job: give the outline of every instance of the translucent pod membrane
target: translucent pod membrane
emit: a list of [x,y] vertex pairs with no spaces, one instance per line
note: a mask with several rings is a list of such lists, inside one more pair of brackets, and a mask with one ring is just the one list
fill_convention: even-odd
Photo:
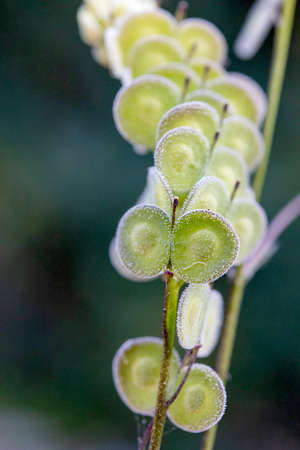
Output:
[[211,176],[205,176],[194,186],[184,204],[182,210],[182,214],[195,210],[200,209],[204,209],[213,211],[219,214],[223,215],[227,212],[230,202],[229,194],[225,184],[218,178]]
[[185,349],[191,349],[196,346],[199,342],[202,331],[208,303],[211,293],[211,289],[209,284],[190,284],[183,292],[179,301],[177,316],[177,335],[180,346]]
[[219,117],[215,109],[206,103],[193,101],[194,102],[187,102],[176,106],[164,114],[159,123],[157,131],[157,140],[161,138],[165,133],[172,129],[180,127],[189,127],[202,132],[203,134],[208,140],[210,145],[212,143],[219,123]]
[[171,257],[172,266],[174,273],[188,283],[205,283],[213,281],[223,275],[234,263],[238,254],[239,248],[239,240],[237,235],[228,221],[221,216],[209,210],[194,210],[183,215],[176,221],[173,232],[173,239]]
[[236,261],[236,265],[239,265],[246,261],[256,249],[259,245],[265,234],[267,226],[267,220],[265,212],[261,206],[255,201],[243,199],[236,199],[232,204],[228,212],[227,217],[239,237],[240,243],[240,249],[238,257]]
[[91,10],[87,5],[83,4],[78,10],[77,14],[77,18],[79,29],[80,36],[83,42],[89,45],[95,45],[100,43],[103,37],[103,31],[104,31],[102,27]]
[[139,39],[143,37],[157,35],[174,36],[177,24],[173,16],[169,13],[161,9],[153,11],[138,13],[127,15],[119,19],[116,24],[119,31],[119,38],[118,40],[123,57],[123,61],[126,65],[128,61],[128,55],[134,43]]
[[169,62],[181,62],[185,56],[185,50],[175,39],[165,36],[149,36],[140,39],[133,45],[129,53],[128,60],[128,65],[131,71],[131,75],[135,78],[148,72],[154,67]]
[[186,91],[191,92],[198,88],[200,84],[200,79],[194,71],[183,63],[170,62],[156,67],[151,71],[151,73],[165,77],[171,80],[177,85],[181,92],[184,92],[186,80],[189,80]]
[[262,159],[264,151],[264,140],[262,135],[256,126],[247,118],[239,116],[231,116],[224,120],[221,133],[218,141],[218,145],[228,147],[234,150],[241,155],[251,172],[257,168]]
[[160,140],[157,145],[154,156],[156,166],[161,172],[166,179],[173,193],[180,197],[184,197],[204,173],[208,159],[209,153],[209,145],[208,141],[201,132],[189,127],[181,127],[170,130]]
[[211,60],[207,58],[196,57],[195,59],[193,56],[189,64],[191,68],[195,71],[202,81],[205,81],[214,79],[224,75],[225,73],[224,69],[223,68],[218,62]]
[[[163,347],[162,340],[154,337],[140,337],[142,338],[131,339],[125,342],[116,353],[113,362],[113,375],[114,383],[120,397],[127,407],[135,413],[139,414],[153,416],[156,401]],[[169,395],[173,393],[177,373],[179,368],[180,360],[177,353],[174,349],[171,361],[169,383],[168,387]]]
[[154,75],[145,75],[138,78],[128,85],[121,88],[116,97],[114,102],[113,109],[114,121],[119,131],[124,138],[133,144],[145,149],[155,149],[155,136],[157,127],[161,117],[175,105],[179,102],[180,94],[179,90],[175,84],[169,80],[160,76]]
[[[168,410],[168,417],[173,424],[185,431],[193,433],[197,433],[205,431],[215,425],[222,417],[225,411],[226,405],[226,393],[224,385],[222,381],[215,371],[206,365],[200,364],[194,364],[186,381],[180,393]],[[179,386],[180,380],[177,381]]]
[[190,18],[182,21],[179,25],[177,36],[178,40],[185,48],[188,53],[193,51],[193,57],[203,57],[223,63],[227,56],[227,44],[223,35],[216,26],[206,20],[195,18]]
[[137,205],[130,209],[122,218],[118,226],[117,235],[117,247],[122,261],[126,268],[136,276],[147,279],[161,274],[166,268],[169,261],[171,236],[171,225],[169,216],[161,209],[153,205]]
[[[215,109],[221,118],[224,114],[224,107],[227,102],[225,98],[222,96],[208,89],[197,89],[187,95],[186,100],[187,102],[198,101],[207,103]],[[227,117],[231,112],[232,108],[228,108],[227,113]]]
[[256,105],[258,113],[258,124],[261,125],[266,115],[268,103],[267,101],[267,97],[265,93],[261,87],[256,81],[244,74],[235,72],[230,72],[229,74],[230,78],[236,80],[243,85],[244,85],[245,89],[249,91],[255,100]]
[[109,255],[110,261],[115,270],[124,278],[125,278],[131,281],[139,282],[150,281],[150,279],[147,279],[141,278],[135,275],[129,270],[127,268],[122,261],[122,260],[119,253],[116,242],[116,238],[114,238],[111,242],[109,248]]
[[150,167],[148,170],[147,182],[146,187],[144,191],[138,201],[138,203],[144,203],[158,206],[162,209],[168,214],[170,218],[172,217],[173,207],[173,196],[171,190],[162,174],[160,173],[158,169],[154,167]]
[[207,168],[206,174],[214,176],[220,179],[224,182],[227,187],[230,196],[235,186],[237,181],[239,181],[240,185],[237,192],[243,192],[248,186],[249,177],[248,174],[248,169],[245,162],[239,154],[235,151],[229,148],[225,147],[217,147],[213,152],[212,156]]
[[209,356],[214,350],[218,342],[220,336],[223,320],[224,313],[223,298],[221,294],[217,291],[213,290],[209,299],[208,303],[202,331],[200,339],[201,346],[198,352],[198,357],[204,358]]
[[246,88],[244,83],[240,82],[240,80],[226,76],[210,81],[207,85],[208,88],[222,95],[234,110],[236,114],[241,116],[246,117],[255,123],[259,123],[259,113],[255,98],[251,90]]

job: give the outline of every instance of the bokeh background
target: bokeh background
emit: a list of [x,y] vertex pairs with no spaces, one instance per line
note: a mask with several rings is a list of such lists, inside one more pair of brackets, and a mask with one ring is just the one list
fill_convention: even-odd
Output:
[[[133,450],[136,446],[136,427],[141,425],[119,400],[112,383],[111,362],[114,353],[124,340],[134,336],[159,335],[163,288],[160,281],[143,284],[135,284],[120,278],[111,266],[108,257],[108,246],[120,217],[135,201],[144,186],[147,167],[151,164],[151,156],[138,157],[119,135],[113,124],[111,106],[120,84],[92,60],[89,48],[80,41],[75,16],[80,0],[2,0],[0,18],[0,274],[0,448],[4,450],[97,450]],[[300,249],[299,222],[293,224],[280,240],[281,248],[270,264],[259,272],[248,288],[241,316],[228,389],[228,410],[222,423],[216,449],[229,450],[241,449],[292,450],[299,448],[300,432],[300,318],[299,271]],[[300,8],[298,10],[270,167],[262,203],[270,218],[299,190]],[[252,0],[190,0],[190,16],[201,16],[216,23],[225,33],[231,47]],[[271,54],[272,35],[251,62],[240,62],[230,53],[232,70],[246,72],[266,88]],[[176,431],[169,425],[163,448],[167,450],[195,450],[199,448],[199,436]],[[166,9],[174,10],[176,1],[165,0]],[[226,284],[222,282],[218,284],[225,294]],[[214,355],[207,362],[213,365]]]

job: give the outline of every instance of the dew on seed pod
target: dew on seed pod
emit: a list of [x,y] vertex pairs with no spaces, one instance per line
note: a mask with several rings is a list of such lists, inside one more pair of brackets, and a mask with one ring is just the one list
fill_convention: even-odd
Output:
[[239,192],[244,190],[248,185],[249,176],[248,175],[248,170],[246,164],[240,155],[235,151],[229,148],[225,147],[218,147],[214,149],[214,150],[210,161],[207,168],[206,174],[214,176],[220,178],[224,182],[227,187],[229,194],[231,194],[234,188],[237,181],[240,183]]
[[183,292],[179,301],[177,316],[177,335],[180,346],[185,349],[191,349],[198,344],[202,331],[208,303],[211,293],[211,289],[209,284],[190,284]]
[[[187,95],[186,100],[187,102],[196,101],[204,102],[208,104],[214,108],[216,110],[220,117],[223,117],[224,113],[224,105],[226,105],[226,99],[219,94],[216,93],[208,89],[197,89]],[[229,107],[225,113],[225,117],[231,113],[231,109]]]
[[240,154],[246,163],[251,172],[257,168],[262,159],[264,151],[264,140],[262,134],[254,124],[247,118],[239,116],[231,116],[224,120],[220,137],[218,141],[218,145],[228,147],[234,150]]
[[[135,413],[139,414],[152,416],[154,412],[160,373],[160,367],[162,358],[163,346],[162,340],[154,337],[143,337],[128,340],[120,347],[115,356],[113,362],[113,377],[115,386],[121,399],[128,408]],[[171,359],[169,383],[168,384],[168,395],[172,394],[176,381],[176,377],[180,363],[180,358],[174,349]]]
[[167,79],[157,75],[145,75],[136,79],[127,86],[124,86],[118,93],[115,99],[113,108],[114,120],[119,131],[125,139],[134,144],[147,149],[155,149],[155,137],[157,126],[163,114],[170,110],[174,105],[178,103],[180,96],[179,90],[175,84]]
[[230,78],[236,80],[246,87],[244,88],[251,92],[256,104],[258,112],[258,124],[260,125],[263,121],[265,117],[267,110],[268,103],[267,101],[267,97],[265,93],[259,84],[254,80],[248,76],[244,74],[235,72],[230,72],[229,74]]
[[183,47],[173,38],[166,36],[148,36],[140,39],[132,46],[128,56],[128,67],[130,68],[133,79],[148,72],[153,68],[162,64],[170,62],[180,62],[184,59],[185,51]]
[[77,21],[78,23],[80,36],[83,42],[89,45],[94,45],[99,44],[103,36],[103,29],[93,13],[87,5],[83,3],[78,10],[77,15]]
[[155,67],[151,72],[152,74],[156,74],[167,78],[174,82],[179,88],[182,92],[184,88],[185,81],[188,80],[187,92],[191,92],[198,88],[200,84],[200,80],[196,73],[190,68],[184,64],[175,62],[171,62]]
[[[173,424],[182,430],[193,433],[200,433],[214,426],[222,417],[225,411],[226,405],[226,393],[224,385],[217,373],[213,369],[206,365],[202,364],[194,364],[184,385],[177,398],[169,408],[167,413],[168,417]],[[180,376],[176,384],[180,384],[181,378]]]
[[224,75],[225,72],[223,68],[218,62],[211,60],[207,58],[199,57],[195,58],[193,57],[189,63],[190,67],[195,71],[202,81],[212,80],[213,79],[218,78]]
[[238,254],[239,246],[239,241],[238,237],[230,223],[220,215],[210,210],[194,210],[183,215],[176,221],[173,232],[173,239],[171,251],[171,262],[174,273],[188,283],[205,283],[213,281],[225,274],[234,263]]
[[228,209],[230,201],[229,194],[225,184],[219,178],[212,176],[205,176],[194,186],[184,204],[182,210],[182,214],[198,209],[205,209],[210,210],[222,215],[225,215]]
[[217,27],[210,22],[203,19],[194,18],[190,18],[182,21],[179,25],[177,35],[178,40],[185,48],[188,53],[194,46],[193,57],[204,57],[222,63],[224,62],[227,56],[227,44],[223,35]]
[[135,275],[129,270],[127,268],[122,261],[116,243],[116,238],[113,238],[113,239],[110,244],[109,249],[109,255],[110,261],[115,270],[123,277],[131,281],[139,282],[150,281],[151,279],[146,278],[148,279],[141,278]]
[[204,136],[208,139],[210,145],[213,141],[219,122],[219,117],[215,109],[206,103],[193,101],[181,104],[174,107],[170,110],[166,112],[160,121],[157,130],[157,140],[161,138],[166,132],[172,129],[180,127],[189,127],[202,132]]
[[161,138],[157,145],[154,156],[156,166],[162,173],[174,194],[179,197],[185,197],[197,181],[203,176],[209,156],[209,145],[208,141],[201,132],[189,127],[178,127],[170,130]]
[[232,203],[227,215],[227,219],[229,220],[238,236],[240,241],[240,249],[238,257],[235,264],[239,265],[243,263],[247,260],[260,244],[265,234],[267,226],[267,218],[264,209],[255,201],[243,199],[235,199]]
[[234,110],[236,114],[241,116],[246,117],[255,123],[258,123],[260,119],[258,107],[255,96],[253,96],[252,90],[247,88],[244,83],[239,80],[229,76],[225,76],[211,81],[207,83],[207,87],[212,90],[222,95]]
[[170,37],[174,36],[176,27],[176,22],[173,16],[169,13],[161,9],[156,9],[158,10],[131,14],[120,18],[117,22],[116,25],[118,29],[119,37],[119,44],[123,57],[123,61],[126,65],[128,61],[129,52],[136,41],[143,37],[158,35],[170,36]]
[[156,167],[150,167],[148,170],[147,180],[146,187],[144,191],[140,197],[137,203],[143,203],[156,205],[162,209],[168,214],[170,218],[172,217],[173,207],[173,201],[174,199],[170,188],[166,180],[160,172]]
[[146,205],[142,204],[133,207],[122,217],[119,223],[117,233],[117,247],[123,264],[135,275],[139,277],[149,278],[157,276],[164,272],[169,261],[171,236],[171,224],[169,216],[159,207],[152,205]]
[[207,309],[205,317],[201,336],[200,341],[201,346],[198,352],[198,357],[202,358],[207,357],[213,352],[218,342],[220,336],[223,320],[224,313],[223,298],[221,294],[217,291],[213,290],[208,302]]

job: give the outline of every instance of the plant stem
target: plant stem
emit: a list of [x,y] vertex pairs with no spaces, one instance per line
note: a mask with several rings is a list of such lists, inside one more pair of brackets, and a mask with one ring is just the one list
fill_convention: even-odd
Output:
[[[276,121],[286,66],[296,4],[296,0],[285,0],[282,11],[282,15],[276,27],[275,41],[274,46],[268,91],[269,101],[268,112],[264,129],[264,135],[266,146],[265,155],[255,177],[253,186],[255,191],[257,200],[260,199],[265,180],[270,156]],[[237,270],[229,297],[226,317],[220,345],[218,352],[216,369],[225,384],[227,380],[239,316],[244,293],[247,282],[243,274],[243,268],[241,265]],[[204,435],[201,445],[202,450],[212,450],[214,446],[217,430],[217,425],[207,431]]]
[[178,295],[182,282],[174,279],[172,272],[168,270],[165,275],[166,281],[166,287],[164,304],[163,317],[163,354],[156,406],[151,434],[149,450],[158,450],[160,449],[166,417],[167,409],[167,401],[166,397],[170,366],[174,343],[176,323],[177,306],[178,300]]

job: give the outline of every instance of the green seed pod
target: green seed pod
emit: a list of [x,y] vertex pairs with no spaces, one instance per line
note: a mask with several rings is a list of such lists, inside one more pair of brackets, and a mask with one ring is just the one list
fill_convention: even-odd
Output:
[[[208,104],[214,108],[221,118],[224,114],[224,108],[226,104],[226,99],[220,95],[208,89],[197,89],[187,95],[186,100],[187,102],[196,101],[204,102]],[[230,108],[228,108],[226,115],[230,114]]]
[[[162,340],[154,337],[140,337],[142,338],[131,339],[125,342],[116,353],[113,362],[113,377],[116,389],[121,399],[128,408],[135,413],[145,415],[153,416],[156,401],[163,347]],[[178,370],[180,363],[180,358],[174,349],[171,360],[170,373],[168,388],[168,394],[172,395]]]
[[190,68],[184,64],[173,62],[168,63],[156,67],[150,72],[153,74],[159,75],[167,78],[174,82],[183,93],[186,81],[188,79],[187,92],[191,92],[198,88],[200,84],[200,80],[196,73]]
[[228,209],[230,202],[229,194],[225,184],[218,178],[211,176],[205,176],[194,186],[182,208],[182,214],[198,209],[205,209],[213,211],[224,216]]
[[140,282],[151,280],[152,279],[147,279],[141,278],[135,275],[130,271],[127,268],[122,261],[116,244],[116,238],[113,238],[113,239],[110,244],[109,249],[109,255],[110,261],[115,270],[123,277],[131,281]]
[[127,65],[129,52],[136,41],[143,37],[159,35],[174,36],[176,27],[176,22],[173,16],[169,13],[161,9],[153,11],[132,14],[121,17],[117,22],[116,25],[119,31],[119,43],[123,57],[124,64]]
[[260,244],[265,234],[267,226],[267,220],[265,212],[261,206],[255,201],[243,199],[235,199],[232,203],[227,215],[227,217],[239,237],[240,243],[240,249],[238,257],[236,261],[236,265],[239,265],[243,263],[247,260]]
[[173,240],[171,254],[172,269],[177,276],[188,283],[205,283],[213,281],[225,274],[234,263],[238,254],[239,248],[239,242],[238,237],[229,222],[219,215],[209,210],[195,210],[183,215],[176,221],[173,232]]
[[225,72],[221,65],[215,61],[205,58],[197,57],[199,58],[192,58],[190,62],[190,66],[197,74],[200,78],[200,79],[205,81],[210,80],[224,76]]
[[207,140],[202,133],[194,129],[187,127],[180,127],[168,131],[160,140],[157,145],[154,156],[156,166],[161,172],[166,179],[173,193],[177,196],[184,197],[204,173],[209,154],[209,145]]
[[[177,398],[168,410],[168,417],[174,425],[183,430],[193,433],[197,433],[205,431],[215,425],[222,417],[225,411],[226,405],[226,393],[224,385],[222,381],[215,371],[206,365],[200,364],[194,364],[184,385]],[[177,383],[180,384],[180,378]]]
[[250,171],[254,171],[258,166],[262,159],[264,150],[264,140],[262,135],[255,125],[248,118],[237,116],[231,116],[224,120],[222,130],[218,141],[218,145],[228,147],[238,152],[247,164]]
[[131,74],[134,78],[149,72],[152,68],[168,62],[181,62],[185,56],[185,49],[173,38],[165,36],[148,36],[138,40],[131,49],[128,58],[128,65],[131,71]]
[[206,174],[214,176],[220,178],[224,182],[228,189],[230,196],[235,186],[236,182],[239,181],[240,183],[239,191],[243,191],[248,185],[249,178],[248,175],[248,170],[246,164],[242,158],[238,153],[233,150],[226,147],[219,147],[214,150],[212,156],[207,168]]
[[207,309],[204,321],[202,333],[200,339],[201,346],[198,352],[198,357],[202,358],[207,357],[213,352],[218,342],[221,331],[223,321],[224,311],[223,303],[223,298],[221,294],[217,291],[213,290],[208,302]]
[[145,75],[138,78],[128,85],[120,89],[114,101],[113,112],[115,123],[121,135],[130,142],[143,149],[155,149],[155,135],[158,123],[163,115],[179,102],[180,93],[176,85],[167,79],[156,75]]
[[208,140],[210,144],[212,143],[219,123],[219,117],[214,108],[207,104],[202,102],[188,102],[176,106],[164,114],[159,123],[157,131],[157,140],[161,138],[166,132],[172,129],[180,127],[189,127],[201,131]]
[[91,45],[96,45],[100,43],[103,38],[103,34],[104,30],[100,24],[90,8],[86,4],[82,4],[78,10],[77,14],[77,18],[79,29],[80,36],[84,43]]
[[135,275],[145,279],[157,276],[165,271],[169,261],[171,237],[171,224],[169,216],[161,209],[153,205],[142,205],[135,206],[128,210],[120,220],[117,231],[117,247],[123,264]]
[[179,25],[177,36],[178,40],[185,48],[188,53],[193,51],[193,57],[203,57],[223,63],[227,56],[227,44],[223,35],[216,26],[206,20],[195,18],[190,18],[182,21]]
[[177,335],[180,346],[185,349],[191,349],[196,346],[199,342],[202,331],[203,325],[208,303],[211,293],[211,289],[209,284],[190,284],[183,292],[179,301],[177,316]]
[[244,83],[242,83],[237,79],[227,76],[225,77],[221,77],[212,81],[208,83],[207,87],[212,90],[222,95],[228,102],[235,113],[236,114],[241,116],[246,117],[255,123],[259,123],[259,116],[258,107],[256,103],[256,100],[251,90],[246,88]]
[[155,205],[164,210],[168,214],[170,218],[172,217],[173,207],[173,201],[174,199],[171,190],[162,174],[154,167],[150,167],[148,170],[147,182],[146,187],[137,203],[143,203],[148,204]]

